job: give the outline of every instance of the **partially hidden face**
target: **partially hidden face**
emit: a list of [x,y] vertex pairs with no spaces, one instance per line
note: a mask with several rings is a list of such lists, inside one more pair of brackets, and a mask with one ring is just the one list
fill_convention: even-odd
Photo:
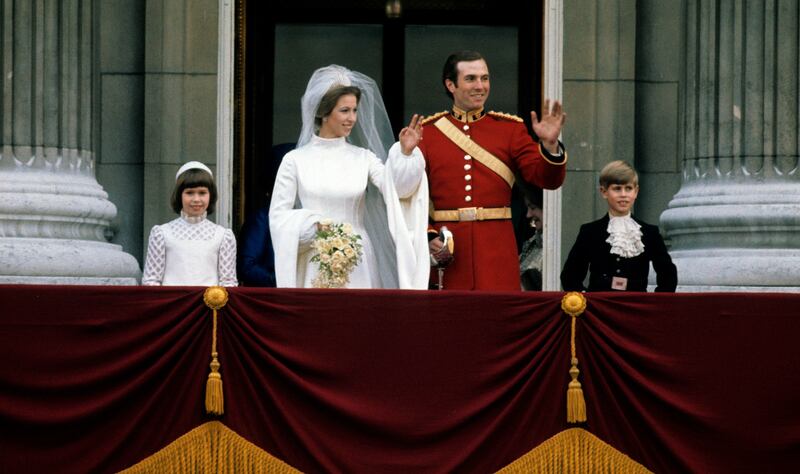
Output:
[[210,200],[210,193],[208,188],[204,186],[198,186],[200,187],[185,188],[182,193],[182,207],[185,214],[191,217],[197,217],[202,215],[208,208]]
[[526,217],[529,219],[530,227],[540,229],[542,228],[542,222],[543,216],[542,209],[537,206],[529,204],[527,208]]
[[483,107],[489,95],[490,87],[488,66],[484,60],[480,60],[459,62],[456,66],[458,74],[456,83],[450,80],[446,80],[445,84],[449,91],[453,94],[454,104],[457,107],[465,111],[475,110]]
[[319,136],[323,138],[337,138],[349,136],[357,120],[357,112],[358,102],[355,95],[344,95],[338,99],[336,105],[328,116],[324,117],[319,133]]
[[638,194],[639,186],[632,183],[624,184],[611,184],[606,188],[600,186],[600,191],[603,197],[608,202],[609,212],[612,216],[623,216],[630,213]]

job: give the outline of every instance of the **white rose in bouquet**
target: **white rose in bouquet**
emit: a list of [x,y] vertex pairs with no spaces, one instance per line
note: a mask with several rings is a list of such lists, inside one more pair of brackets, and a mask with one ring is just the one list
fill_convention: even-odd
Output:
[[315,288],[338,288],[345,287],[349,282],[349,276],[360,261],[363,253],[360,235],[354,233],[352,226],[348,223],[335,223],[329,219],[324,219],[319,222],[319,229],[311,247],[316,251],[310,260],[319,264],[317,275],[312,282]]

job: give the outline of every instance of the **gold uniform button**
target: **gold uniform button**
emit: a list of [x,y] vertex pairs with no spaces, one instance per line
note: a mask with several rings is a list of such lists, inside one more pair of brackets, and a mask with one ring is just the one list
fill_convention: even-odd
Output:
[[465,199],[466,202],[470,202],[472,199],[472,197],[470,196],[466,196]]
[[464,160],[470,160],[473,158],[469,155],[465,155],[464,158]]
[[469,171],[471,169],[471,165],[469,164],[465,164],[464,166],[464,170],[467,171]]
[[468,175],[465,175],[465,179],[466,181],[470,181],[472,178],[470,174],[466,174]]
[[471,191],[472,187],[471,185],[466,185],[465,187],[465,191]]

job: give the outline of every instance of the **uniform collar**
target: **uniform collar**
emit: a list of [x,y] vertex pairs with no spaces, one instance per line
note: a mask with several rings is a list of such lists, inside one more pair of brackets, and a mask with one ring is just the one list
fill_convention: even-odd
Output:
[[486,113],[483,107],[468,112],[463,110],[459,108],[454,105],[450,113],[456,120],[467,123],[474,122],[479,120],[484,117]]

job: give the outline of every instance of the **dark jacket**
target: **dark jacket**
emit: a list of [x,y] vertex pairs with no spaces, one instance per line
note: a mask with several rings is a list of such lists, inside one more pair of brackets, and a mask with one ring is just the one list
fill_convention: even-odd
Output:
[[[576,241],[569,254],[561,274],[562,287],[566,291],[611,291],[613,276],[627,278],[627,291],[646,291],[648,282],[649,265],[651,261],[656,274],[657,285],[655,291],[660,292],[674,292],[677,286],[677,270],[670,257],[657,227],[634,218],[641,226],[644,252],[636,257],[627,258],[611,254],[611,245],[605,241],[610,237],[607,231],[610,216],[606,215],[599,220],[582,225]],[[583,284],[587,271],[589,272],[589,284],[587,289]]]
[[269,207],[263,207],[247,219],[242,228],[239,240],[240,248],[238,253],[237,272],[239,278],[245,286],[253,286],[276,287],[274,263],[274,255],[269,226]]

